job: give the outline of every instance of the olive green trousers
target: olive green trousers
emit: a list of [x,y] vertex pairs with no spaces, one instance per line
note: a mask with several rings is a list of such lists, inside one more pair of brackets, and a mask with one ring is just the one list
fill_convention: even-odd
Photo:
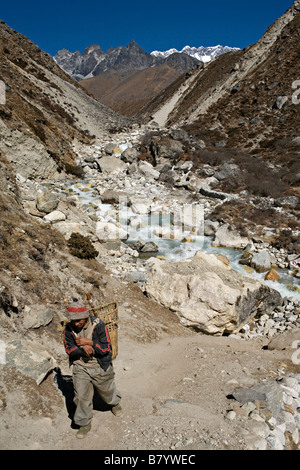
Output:
[[109,405],[114,406],[120,402],[121,396],[116,387],[114,378],[115,374],[114,369],[112,365],[105,371],[99,366],[95,368],[85,367],[74,363],[73,368],[73,383],[75,395],[74,400],[76,407],[74,418],[75,425],[86,426],[91,422],[93,414],[93,405],[94,387],[104,402],[105,402]]

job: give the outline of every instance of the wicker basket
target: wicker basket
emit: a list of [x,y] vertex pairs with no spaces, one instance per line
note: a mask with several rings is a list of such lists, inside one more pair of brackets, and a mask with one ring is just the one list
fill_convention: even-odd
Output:
[[116,358],[118,354],[118,321],[119,323],[118,314],[118,308],[117,303],[113,302],[99,307],[93,307],[92,311],[94,315],[101,319],[105,324],[107,328],[109,335],[111,343],[112,349],[112,359]]

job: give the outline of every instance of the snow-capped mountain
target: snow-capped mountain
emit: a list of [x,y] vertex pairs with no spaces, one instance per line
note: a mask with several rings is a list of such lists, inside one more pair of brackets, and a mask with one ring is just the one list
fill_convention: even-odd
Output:
[[186,46],[180,51],[174,48],[170,49],[166,51],[154,51],[150,54],[156,57],[166,58],[171,55],[175,53],[184,53],[192,57],[201,62],[205,63],[209,62],[214,59],[218,56],[231,51],[238,50],[240,48],[233,48],[233,47],[217,45],[217,46],[206,47],[202,46],[198,47],[194,47]]

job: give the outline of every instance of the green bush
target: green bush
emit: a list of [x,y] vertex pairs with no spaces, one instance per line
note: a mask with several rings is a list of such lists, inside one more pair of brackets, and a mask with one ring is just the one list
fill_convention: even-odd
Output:
[[93,259],[97,257],[99,253],[94,247],[92,243],[89,238],[82,235],[78,233],[72,233],[68,242],[68,246],[72,255],[82,259]]

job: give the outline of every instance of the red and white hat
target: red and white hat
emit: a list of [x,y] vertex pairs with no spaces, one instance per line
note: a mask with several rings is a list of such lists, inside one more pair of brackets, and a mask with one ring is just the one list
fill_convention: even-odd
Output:
[[78,301],[74,301],[68,305],[67,310],[67,317],[71,320],[80,320],[88,317],[89,315],[87,308],[82,302]]

